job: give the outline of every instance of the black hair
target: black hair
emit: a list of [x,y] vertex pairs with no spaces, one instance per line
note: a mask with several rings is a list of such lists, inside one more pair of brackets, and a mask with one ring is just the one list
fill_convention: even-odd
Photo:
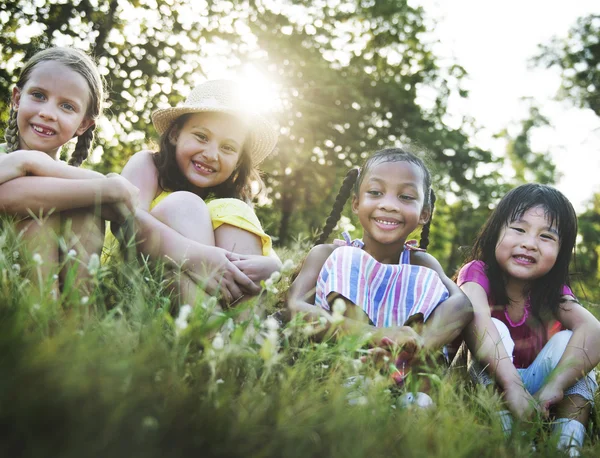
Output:
[[547,274],[533,281],[525,293],[529,294],[531,309],[536,317],[546,320],[551,319],[547,312],[550,311],[555,318],[560,307],[563,285],[569,285],[569,265],[576,241],[577,231],[577,216],[571,203],[560,191],[547,185],[539,184],[524,184],[509,191],[500,201],[478,235],[467,261],[480,260],[486,264],[487,274],[490,283],[491,297],[495,304],[510,304],[510,299],[506,292],[506,278],[496,258],[496,248],[501,230],[508,224],[519,219],[531,208],[542,207],[550,227],[556,227],[558,231],[560,246],[556,262]]
[[429,235],[436,197],[431,187],[431,176],[429,171],[424,162],[415,155],[400,148],[388,148],[376,152],[367,159],[360,169],[354,168],[349,170],[336,197],[333,207],[322,231],[316,240],[315,245],[323,244],[327,240],[340,218],[344,206],[351,194],[358,195],[363,180],[370,168],[383,162],[408,162],[416,165],[422,169],[424,178],[423,181],[423,187],[425,199],[424,208],[429,208],[431,215],[428,222],[423,226],[419,246],[421,248],[426,249],[429,243]]
[[[181,129],[190,115],[186,114],[179,117],[172,124],[161,136],[158,151],[153,154],[153,161],[158,173],[158,183],[161,189],[168,191],[189,191],[194,193],[198,192],[185,177],[178,166],[175,153],[176,147],[171,142],[170,137],[173,131]],[[257,170],[252,164],[252,159],[243,145],[238,165],[230,177],[222,183],[206,190],[208,194],[200,197],[206,198],[210,195],[216,198],[238,198],[248,203],[252,200],[253,194],[250,183],[254,181],[262,188],[263,182]]]

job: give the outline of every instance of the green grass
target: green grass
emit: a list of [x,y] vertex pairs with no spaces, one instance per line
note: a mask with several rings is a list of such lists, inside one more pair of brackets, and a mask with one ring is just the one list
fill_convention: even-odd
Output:
[[[427,411],[401,410],[396,404],[397,393],[390,389],[389,378],[361,361],[361,341],[350,337],[318,344],[305,339],[305,324],[298,321],[277,329],[267,327],[265,315],[277,309],[282,294],[266,293],[243,306],[246,318],[234,309],[209,322],[211,301],[207,298],[192,311],[186,329],[179,329],[169,310],[170,296],[162,272],[145,265],[128,265],[116,261],[99,269],[95,275],[96,288],[86,301],[79,292],[68,286],[59,298],[36,301],[32,282],[41,282],[36,274],[37,265],[22,253],[13,236],[0,235],[0,456],[127,457],[199,456],[208,457],[387,457],[391,456],[428,457],[512,457],[529,455],[532,437],[537,437],[537,456],[559,456],[542,422],[531,423],[529,432],[507,443],[491,413],[499,409],[499,399],[433,368],[432,396],[438,407]],[[345,379],[358,374],[374,379],[358,405],[348,406]],[[596,456],[598,413],[594,413],[591,438],[587,439],[583,455]],[[283,254],[283,258],[302,258],[301,248]],[[283,292],[290,279],[286,275],[277,286]]]

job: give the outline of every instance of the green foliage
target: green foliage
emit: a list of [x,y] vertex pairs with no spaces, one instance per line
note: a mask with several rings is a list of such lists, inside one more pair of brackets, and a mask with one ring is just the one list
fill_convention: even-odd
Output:
[[600,194],[595,194],[586,211],[579,216],[579,233],[581,237],[577,244],[577,249],[574,269],[571,270],[575,272],[573,280],[576,294],[588,301],[595,303],[596,307],[600,305],[600,226]]
[[[536,435],[539,456],[559,456],[542,422],[533,422],[528,433],[506,442],[497,419],[491,414],[499,408],[499,398],[445,375],[440,367],[429,369],[436,409],[425,411],[402,410],[397,403],[397,393],[384,373],[358,359],[365,354],[360,340],[348,337],[317,344],[306,340],[310,325],[298,320],[280,328],[273,320],[265,320],[261,309],[271,308],[278,298],[267,290],[261,300],[246,303],[244,313],[234,310],[215,315],[208,312],[215,303],[202,297],[185,322],[168,314],[170,295],[161,271],[147,265],[126,265],[116,259],[94,272],[95,287],[86,305],[79,295],[67,292],[55,300],[46,292],[41,303],[34,303],[36,287],[24,273],[37,271],[39,264],[23,262],[26,257],[12,234],[2,233],[0,256],[0,368],[0,421],[2,426],[1,456],[122,457],[202,456],[207,457],[353,457],[376,456],[453,457],[509,457],[529,455],[531,438]],[[347,378],[359,375],[373,380],[369,386],[346,387]],[[584,451],[591,454],[598,439],[595,433]],[[348,397],[358,402],[348,406]],[[282,290],[290,279],[282,279]]]
[[[501,134],[508,138],[507,161],[472,145],[468,132],[475,130],[471,119],[452,120],[446,110],[449,96],[467,97],[461,82],[466,72],[458,63],[440,63],[425,35],[428,30],[424,9],[404,0],[369,1],[355,0],[272,2],[255,1],[117,0],[52,0],[45,2],[8,0],[0,3],[0,92],[0,133],[7,124],[9,95],[23,62],[41,47],[69,44],[93,53],[109,86],[106,122],[100,122],[98,144],[103,159],[91,166],[103,172],[119,171],[131,155],[157,139],[149,118],[153,109],[179,103],[193,85],[204,79],[207,67],[217,60],[232,69],[249,62],[280,88],[280,110],[273,115],[280,131],[278,150],[263,165],[268,198],[256,212],[279,248],[311,238],[323,225],[347,169],[362,163],[366,156],[380,148],[404,144],[423,155],[431,169],[438,200],[429,250],[450,273],[461,263],[461,248],[470,246],[490,210],[511,185],[530,180],[552,183],[557,179],[555,167],[542,153],[530,151],[529,140],[532,130],[544,124],[543,116],[534,106],[516,135]],[[577,49],[579,39],[588,67],[578,78],[595,74],[597,23],[592,17],[581,21],[565,49]],[[547,47],[547,64],[558,65],[558,47]],[[499,171],[504,164],[515,169],[515,180],[506,179]],[[344,215],[357,225],[349,210]],[[556,49],[553,61],[549,49]]]
[[541,46],[540,54],[533,60],[538,64],[550,67],[557,67],[561,70],[562,82],[562,95],[575,102],[579,107],[592,109],[600,117],[600,15],[589,15],[578,19],[576,24],[571,28],[567,37],[554,37],[548,45]]

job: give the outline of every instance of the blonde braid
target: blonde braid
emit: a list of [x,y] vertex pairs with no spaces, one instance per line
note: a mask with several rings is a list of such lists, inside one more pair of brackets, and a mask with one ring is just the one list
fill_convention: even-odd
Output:
[[88,157],[89,151],[94,138],[95,124],[78,137],[77,143],[74,151],[69,161],[69,165],[76,166],[80,166],[84,160]]
[[17,110],[15,110],[11,104],[8,124],[7,128],[5,132],[5,138],[7,142],[7,150],[9,153],[15,151],[19,149],[19,134],[17,122]]

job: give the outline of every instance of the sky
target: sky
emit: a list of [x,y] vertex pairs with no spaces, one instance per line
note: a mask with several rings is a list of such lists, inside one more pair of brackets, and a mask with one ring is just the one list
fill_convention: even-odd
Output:
[[469,74],[463,86],[469,90],[469,98],[448,106],[452,113],[472,116],[480,130],[474,138],[476,145],[491,149],[495,154],[502,154],[504,144],[492,138],[493,134],[511,126],[516,129],[520,120],[527,118],[529,104],[521,98],[532,97],[552,126],[536,129],[532,135],[532,149],[537,152],[549,152],[563,176],[556,185],[572,202],[577,212],[582,212],[594,193],[600,191],[600,118],[590,110],[577,109],[568,101],[555,101],[560,85],[559,70],[531,67],[529,60],[538,53],[538,45],[548,43],[553,36],[565,37],[578,18],[590,14],[600,14],[600,0],[579,0],[568,2],[557,0],[506,0],[493,2],[478,0],[413,0],[424,7],[426,14],[438,21],[432,34],[439,42],[434,49],[435,56],[453,60],[465,68]]

